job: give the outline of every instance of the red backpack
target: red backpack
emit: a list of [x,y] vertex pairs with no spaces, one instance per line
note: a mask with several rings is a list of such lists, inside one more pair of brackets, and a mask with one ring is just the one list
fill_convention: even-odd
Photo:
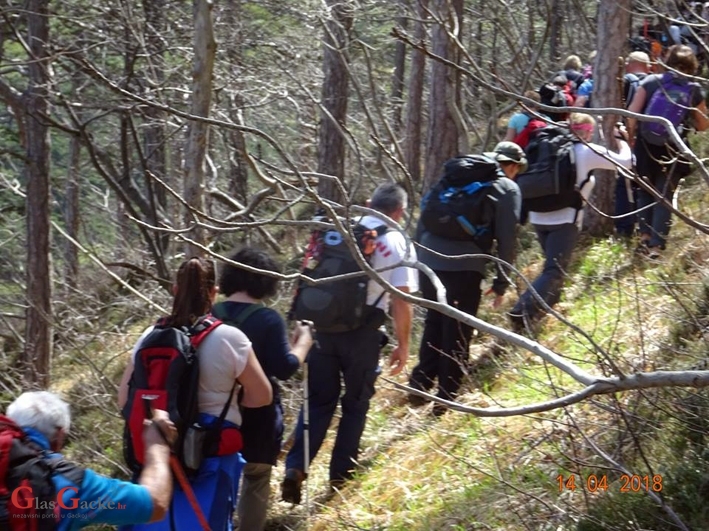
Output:
[[41,447],[32,441],[16,423],[7,417],[0,415],[0,531],[49,531],[57,529],[61,507],[58,502],[56,489],[52,478],[56,473],[64,476],[72,483],[80,487],[83,481],[84,470],[58,457],[49,458]]
[[146,410],[144,399],[150,400],[153,408],[165,410],[176,427],[178,436],[173,448],[184,470],[190,475],[196,473],[198,466],[190,466],[194,461],[186,452],[185,438],[189,428],[197,424],[199,412],[198,407],[199,365],[196,350],[209,333],[223,323],[210,315],[201,318],[191,327],[176,328],[168,325],[165,319],[159,320],[152,331],[143,339],[135,356],[133,373],[129,385],[128,400],[121,413],[126,421],[124,432],[124,456],[127,463],[136,474],[141,470],[144,463],[143,422],[150,417],[150,412]]
[[544,127],[548,124],[545,121],[532,117],[527,124],[523,130],[514,137],[513,142],[515,143],[524,149],[526,149],[535,131]]

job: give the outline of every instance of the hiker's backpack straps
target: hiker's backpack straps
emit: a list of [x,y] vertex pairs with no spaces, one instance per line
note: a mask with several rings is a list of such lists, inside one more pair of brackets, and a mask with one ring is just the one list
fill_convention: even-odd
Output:
[[222,321],[210,314],[207,314],[199,319],[196,323],[189,328],[188,334],[192,345],[196,350],[201,343],[211,331],[212,331],[218,326],[222,324]]
[[224,303],[218,303],[212,307],[211,311],[212,315],[226,324],[238,328],[240,328],[245,321],[252,315],[267,307],[261,303],[252,303],[242,309],[237,315],[233,317],[228,314],[224,305]]

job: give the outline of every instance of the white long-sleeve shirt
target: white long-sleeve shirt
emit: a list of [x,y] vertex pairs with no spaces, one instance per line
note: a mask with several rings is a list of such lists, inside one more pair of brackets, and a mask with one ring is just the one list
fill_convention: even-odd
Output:
[[[632,167],[632,151],[628,144],[619,140],[620,149],[619,153],[608,150],[606,147],[592,143],[585,144],[579,142],[574,145],[574,150],[576,169],[576,182],[584,199],[588,200],[595,185],[595,177],[589,173],[597,169],[615,170],[619,165],[628,169]],[[571,206],[550,212],[529,212],[529,221],[534,225],[556,225],[576,222],[580,229],[583,221],[583,208],[579,212]]]

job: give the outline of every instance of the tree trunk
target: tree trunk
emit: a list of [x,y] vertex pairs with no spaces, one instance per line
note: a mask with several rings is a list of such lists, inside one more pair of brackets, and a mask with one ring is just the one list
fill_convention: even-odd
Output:
[[550,32],[549,57],[554,68],[556,68],[559,60],[559,47],[561,39],[561,33],[564,22],[560,2],[559,0],[551,0],[549,7],[550,24],[551,24]]
[[[406,58],[406,45],[403,41],[397,40],[395,44],[394,65],[394,70],[392,76],[391,98],[392,112],[392,119],[394,130],[398,135],[401,131],[402,127],[402,113],[404,81],[405,76]],[[405,31],[407,29],[408,17],[404,16],[400,16],[397,20],[397,25]],[[405,9],[405,2],[402,1],[402,10]]]
[[[80,218],[79,195],[79,172],[81,141],[78,136],[71,136],[69,151],[69,164],[65,189],[65,201],[64,214],[65,230],[70,237],[78,241],[78,237]],[[75,290],[78,286],[79,264],[77,247],[70,241],[66,240],[64,246],[65,272],[65,281],[69,291]]]
[[[323,47],[323,81],[321,98],[324,109],[321,113],[318,146],[318,172],[336,177],[344,183],[344,171],[346,140],[340,129],[346,125],[348,98],[348,75],[346,62],[346,56],[353,20],[352,6],[339,0],[325,0],[330,11],[330,16],[326,22]],[[319,179],[318,192],[321,197],[337,201],[342,200],[332,179]]]
[[[421,182],[421,162],[422,108],[425,74],[425,55],[418,50],[413,49],[411,57],[406,110],[406,123],[404,147],[405,164],[414,182]],[[426,29],[425,22],[427,11],[428,0],[421,0],[418,4],[417,20],[415,24],[414,36],[415,42],[424,42],[426,37]]]
[[49,385],[52,348],[52,312],[51,297],[52,293],[50,245],[50,139],[47,118],[49,111],[49,83],[47,46],[49,37],[49,25],[48,0],[28,0],[27,7],[28,44],[30,51],[30,60],[27,66],[29,77],[28,89],[25,98],[26,125],[27,227],[27,299],[25,349],[21,358],[22,371],[28,383],[45,387]]
[[[594,107],[619,107],[621,98],[621,84],[618,79],[624,72],[619,66],[618,58],[624,54],[631,0],[603,0],[599,8],[597,57],[594,72],[594,88],[592,102]],[[595,171],[596,185],[589,201],[601,212],[612,215],[614,211],[615,171]],[[611,234],[613,230],[612,220],[599,214],[592,208],[587,208],[584,220],[589,232],[595,236],[605,236]],[[607,147],[615,150],[616,144],[613,132],[614,126],[619,117],[612,114],[607,114],[603,117],[602,126]]]
[[[208,118],[211,104],[211,91],[216,48],[213,30],[212,15],[212,4],[210,0],[194,0],[194,52],[192,102],[191,114]],[[186,151],[186,167],[184,189],[184,198],[191,208],[199,212],[205,212],[204,189],[204,166],[208,143],[209,127],[204,122],[192,121],[189,126],[188,145]],[[194,227],[188,234],[194,241],[202,245],[206,244],[204,230],[200,227]],[[185,250],[187,257],[204,254],[198,247],[187,244]],[[188,209],[184,218],[186,226],[192,226],[196,216]]]
[[[165,126],[165,112],[154,107],[147,106],[144,110],[146,119],[143,138],[147,189],[149,190],[152,210],[156,213],[153,223],[161,222],[158,218],[166,215],[167,203],[167,193],[164,187],[156,182],[152,175],[165,183],[168,176],[166,161]],[[162,36],[165,30],[165,16],[166,4],[164,0],[145,0],[144,4],[145,20],[145,42],[146,54],[149,59],[148,68],[144,69],[144,74],[148,79],[144,86],[148,88],[145,98],[163,103],[161,94],[165,76],[164,47]],[[164,256],[167,252],[170,240],[169,235],[163,234],[156,238],[156,243],[159,250]]]
[[[429,120],[426,147],[424,180],[426,189],[434,184],[439,178],[442,165],[446,160],[456,155],[458,151],[459,132],[451,108],[456,105],[459,100],[457,93],[457,75],[450,69],[439,61],[432,61],[429,106]],[[435,0],[432,4],[432,11],[440,23],[435,24],[432,30],[432,42],[431,47],[434,54],[450,60],[454,58],[453,46],[447,35],[447,29],[453,30],[451,19],[458,16],[455,6],[458,2],[449,2],[445,0]],[[451,13],[449,7],[455,7]]]

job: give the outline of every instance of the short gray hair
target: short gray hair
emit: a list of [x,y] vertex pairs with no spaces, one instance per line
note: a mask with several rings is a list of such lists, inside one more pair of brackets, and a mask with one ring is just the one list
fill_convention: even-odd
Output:
[[52,442],[58,429],[64,429],[65,433],[69,431],[71,421],[69,405],[56,394],[45,391],[38,391],[34,392],[25,392],[9,405],[5,414],[21,427],[35,429],[46,437]]
[[407,204],[407,193],[401,186],[395,183],[386,183],[378,186],[373,193],[370,203],[370,207],[386,215],[390,215],[400,208],[406,208]]

